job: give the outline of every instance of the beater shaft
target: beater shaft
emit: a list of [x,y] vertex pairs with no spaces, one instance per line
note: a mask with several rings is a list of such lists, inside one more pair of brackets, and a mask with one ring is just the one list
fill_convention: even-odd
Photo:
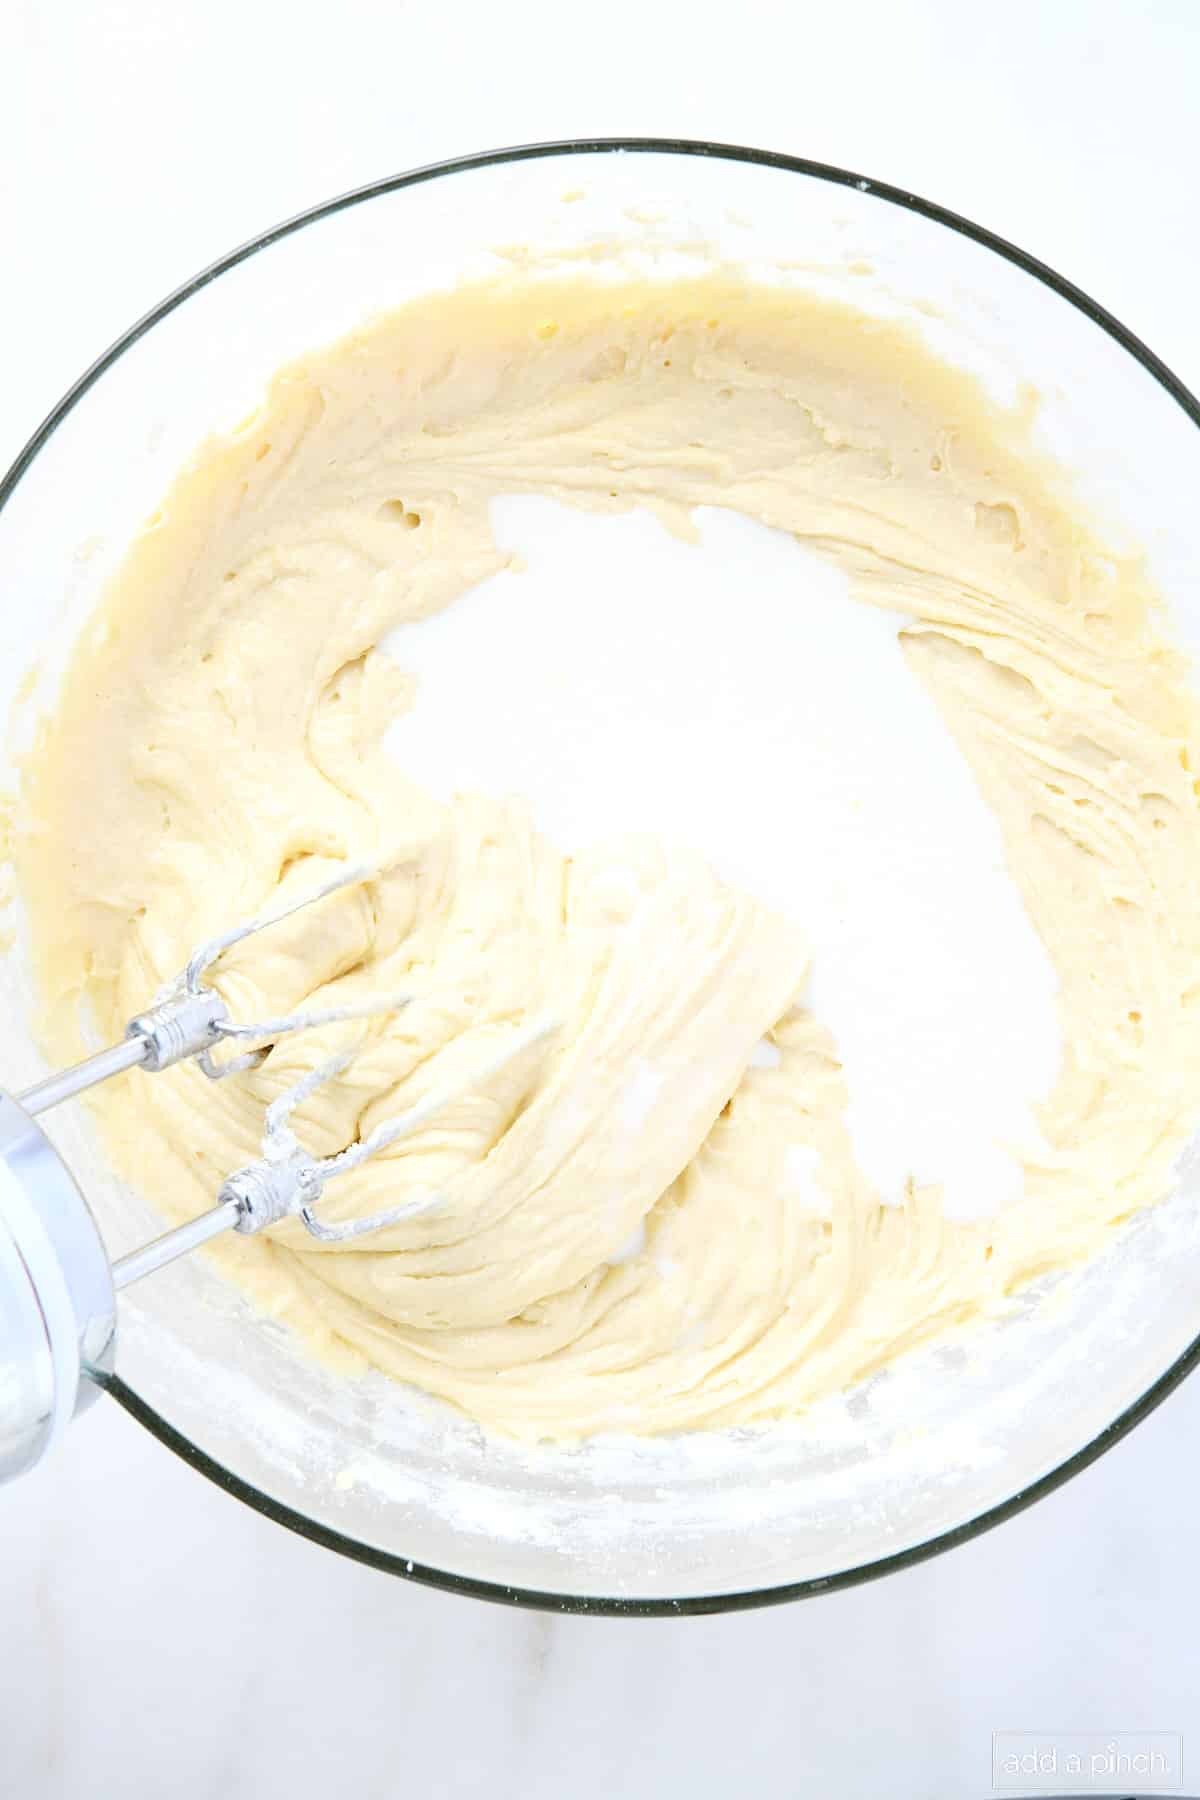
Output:
[[71,1068],[52,1074],[17,1096],[19,1103],[27,1114],[35,1117],[98,1084],[145,1061],[148,1051],[147,1040],[139,1037],[131,1037],[111,1047],[95,1054]]
[[118,1291],[182,1256],[237,1224],[240,1214],[238,1203],[230,1198],[185,1224],[163,1235],[114,1262],[112,1266],[113,1286]]

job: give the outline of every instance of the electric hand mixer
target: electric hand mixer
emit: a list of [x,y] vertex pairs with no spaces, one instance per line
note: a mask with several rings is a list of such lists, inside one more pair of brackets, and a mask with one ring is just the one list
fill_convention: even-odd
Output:
[[[100,1083],[137,1068],[153,1074],[192,1058],[212,1080],[253,1067],[267,1055],[270,1041],[285,1033],[396,1011],[417,997],[398,993],[353,1005],[249,1022],[231,1020],[225,1002],[203,978],[226,950],[337,891],[369,879],[371,870],[357,866],[292,905],[236,927],[202,945],[157,1002],[129,1022],[123,1041],[13,1097],[0,1091],[0,1481],[34,1467],[58,1441],[67,1423],[90,1403],[115,1365],[116,1293],[227,1230],[253,1234],[294,1215],[311,1235],[327,1243],[356,1238],[432,1209],[442,1196],[428,1191],[363,1219],[324,1224],[314,1210],[326,1184],[421,1128],[430,1117],[483,1084],[558,1026],[547,1020],[515,1034],[497,1055],[460,1081],[437,1090],[335,1155],[319,1159],[302,1149],[288,1122],[295,1108],[348,1065],[354,1052],[331,1056],[272,1103],[266,1113],[262,1156],[224,1180],[211,1210],[111,1263],[96,1223],[65,1162],[36,1122],[38,1116]],[[213,1052],[225,1041],[258,1045],[218,1062]]]

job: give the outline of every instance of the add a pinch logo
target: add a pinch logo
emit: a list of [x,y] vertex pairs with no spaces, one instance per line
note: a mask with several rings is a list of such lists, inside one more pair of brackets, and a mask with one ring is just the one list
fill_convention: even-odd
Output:
[[1143,1795],[1174,1794],[1183,1799],[1182,1735],[1163,1732],[1107,1732],[1098,1733],[996,1732],[993,1737],[992,1756],[993,1789],[1033,1796],[1041,1794],[1120,1794],[1134,1800]]

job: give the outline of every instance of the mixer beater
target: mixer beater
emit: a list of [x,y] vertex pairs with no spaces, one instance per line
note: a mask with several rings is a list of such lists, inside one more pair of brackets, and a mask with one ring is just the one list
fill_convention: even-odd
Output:
[[[129,1022],[122,1041],[12,1097],[0,1090],[0,1481],[29,1469],[57,1442],[70,1419],[86,1408],[114,1369],[117,1292],[227,1230],[251,1235],[294,1215],[314,1238],[327,1243],[356,1239],[436,1208],[443,1196],[430,1190],[365,1218],[325,1224],[314,1211],[327,1184],[420,1129],[431,1117],[477,1089],[559,1027],[548,1018],[514,1034],[496,1055],[331,1156],[317,1157],[303,1149],[289,1123],[298,1106],[351,1063],[354,1049],[330,1057],[277,1098],[266,1111],[261,1157],[226,1177],[210,1210],[111,1263],[94,1219],[63,1159],[36,1122],[38,1116],[102,1082],[136,1068],[153,1074],[190,1059],[213,1081],[257,1066],[281,1035],[397,1011],[420,997],[414,993],[391,994],[348,1005],[238,1023],[205,977],[229,948],[337,892],[371,878],[370,868],[357,865],[296,902],[226,931],[201,946],[156,1002]],[[222,1043],[252,1046],[220,1060],[215,1053]]]

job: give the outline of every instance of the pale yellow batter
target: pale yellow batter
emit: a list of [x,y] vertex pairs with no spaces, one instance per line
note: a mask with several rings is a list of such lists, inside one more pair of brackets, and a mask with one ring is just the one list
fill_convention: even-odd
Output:
[[[713,280],[673,287],[499,286],[421,302],[280,374],[261,410],[182,473],[84,638],[26,772],[18,856],[55,1056],[81,1052],[80,1001],[111,1036],[206,936],[361,859],[383,873],[226,958],[219,984],[236,1016],[264,1015],[409,987],[428,997],[370,1028],[362,1056],[299,1116],[308,1146],[333,1151],[548,1013],[563,1027],[471,1099],[326,1194],[327,1217],[358,1216],[434,1184],[448,1194],[441,1209],[346,1249],[322,1249],[296,1223],[218,1249],[229,1271],[327,1352],[362,1357],[500,1429],[533,1436],[726,1425],[792,1413],[949,1327],[991,1310],[1022,1281],[1090,1253],[1118,1220],[1162,1195],[1200,1094],[1200,860],[1191,704],[1137,565],[1106,554],[1011,418],[902,332],[829,305]],[[793,533],[847,570],[860,600],[900,614],[908,663],[944,715],[1003,831],[1010,869],[1059,977],[1063,1066],[1040,1120],[1049,1152],[1026,1168],[1025,1198],[991,1222],[950,1223],[931,1185],[886,1208],[855,1166],[836,1045],[802,1002],[807,959],[822,948],[693,861],[641,841],[565,859],[517,803],[480,793],[443,805],[413,787],[378,747],[383,727],[420,696],[378,645],[391,625],[430,614],[503,565],[488,523],[493,496],[536,491],[601,511],[646,505],[683,530],[697,504],[731,507]],[[360,1026],[282,1040],[257,1073],[212,1087],[191,1067],[102,1090],[100,1118],[113,1163],[175,1218],[206,1207],[224,1175],[257,1155],[264,1105]],[[790,830],[776,797],[747,794],[770,832]],[[781,1058],[750,1060],[765,1033]],[[815,1170],[820,1205],[797,1173]]]

